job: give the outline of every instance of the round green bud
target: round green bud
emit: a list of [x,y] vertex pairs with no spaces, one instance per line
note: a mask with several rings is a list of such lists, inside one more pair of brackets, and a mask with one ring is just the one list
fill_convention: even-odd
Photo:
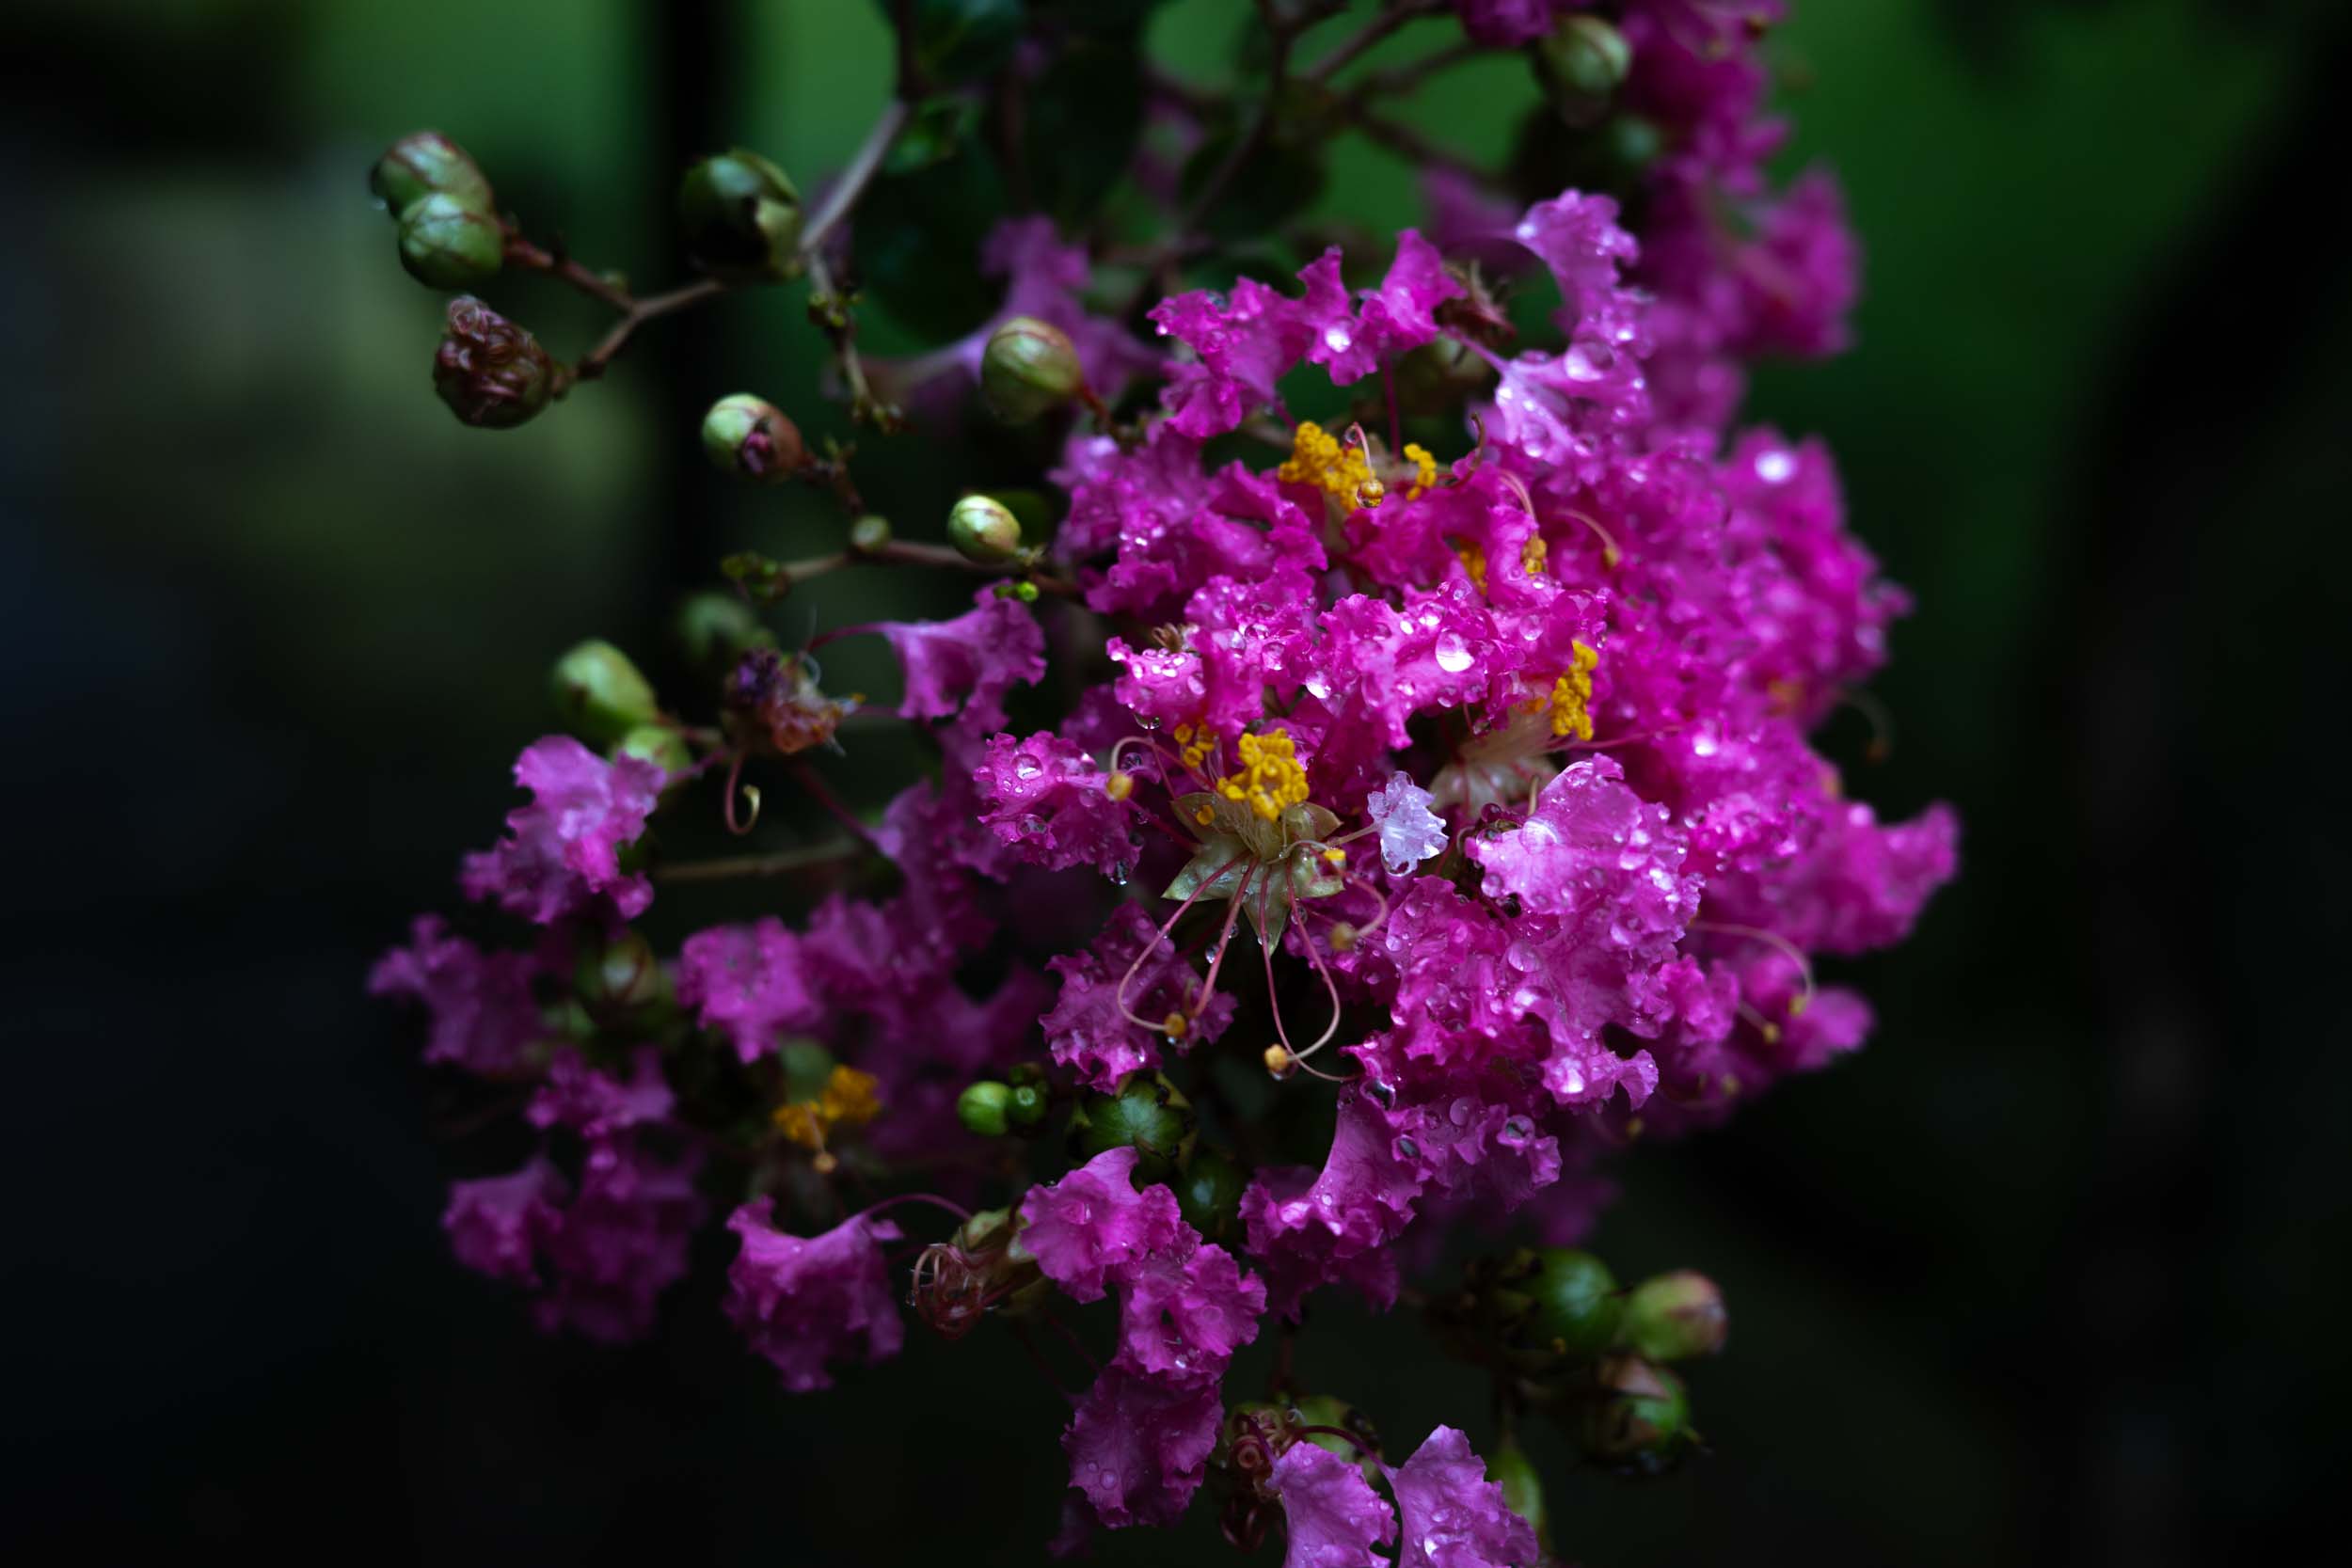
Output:
[[789,276],[798,268],[797,247],[803,218],[800,198],[789,178],[776,165],[750,150],[737,149],[692,164],[682,177],[677,198],[677,214],[691,254],[707,272],[723,278],[754,280]]
[[398,242],[402,264],[417,279],[436,289],[459,290],[477,285],[498,275],[504,256],[505,235],[502,226],[485,209],[469,206],[455,197],[437,192],[422,196],[400,211]]
[[1199,1145],[1173,1185],[1183,1218],[1207,1240],[1219,1241],[1238,1233],[1238,1207],[1248,1178],[1234,1162],[1215,1148]]
[[1539,1541],[1547,1536],[1545,1502],[1539,1475],[1526,1452],[1514,1439],[1506,1438],[1491,1449],[1486,1463],[1486,1479],[1502,1487],[1505,1503],[1537,1533]]
[[1006,506],[990,497],[977,494],[964,496],[952,508],[948,521],[948,535],[954,547],[970,562],[983,566],[1001,566],[1014,562],[1021,548],[1021,524]]
[[977,1136],[1003,1136],[1010,1129],[1008,1115],[1013,1090],[1003,1083],[984,1080],[972,1084],[961,1092],[957,1102],[958,1118],[963,1127]]
[[753,394],[730,394],[715,403],[706,414],[701,429],[702,445],[712,464],[723,471],[766,483],[775,483],[791,478],[805,463],[806,451],[798,427],[776,407]]
[[1190,1152],[1198,1123],[1187,1101],[1162,1073],[1131,1073],[1114,1095],[1086,1095],[1073,1110],[1069,1131],[1069,1151],[1073,1163],[1083,1163],[1115,1148],[1133,1147],[1138,1151],[1137,1174],[1150,1181],[1163,1181]]
[[1613,118],[1602,132],[1608,157],[1621,177],[1629,179],[1646,170],[1664,150],[1664,135],[1653,121],[1635,115],[1624,114]]
[[1533,1306],[1520,1332],[1521,1342],[1572,1357],[1590,1356],[1607,1349],[1615,1336],[1621,1313],[1615,1278],[1605,1263],[1588,1252],[1566,1248],[1548,1248],[1537,1251],[1535,1272],[1515,1287],[1530,1298]]
[[1377,1472],[1378,1433],[1370,1418],[1350,1403],[1327,1395],[1309,1394],[1294,1396],[1286,1404],[1295,1425],[1331,1428],[1355,1434],[1360,1443],[1325,1432],[1306,1435],[1302,1440],[1311,1442],[1340,1458],[1361,1465],[1369,1478]]
[[867,515],[858,517],[853,523],[849,533],[848,544],[851,553],[869,554],[884,549],[892,541],[893,531],[887,518],[877,515]]
[[1598,1366],[1594,1387],[1581,1408],[1579,1442],[1585,1456],[1598,1463],[1644,1474],[1658,1474],[1671,1467],[1697,1439],[1691,1426],[1687,1389],[1676,1373],[1632,1355],[1607,1356]]
[[1652,1361],[1675,1361],[1713,1354],[1721,1350],[1728,1334],[1727,1313],[1720,1289],[1708,1277],[1686,1269],[1656,1275],[1637,1285],[1624,1300],[1620,1340]]
[[659,717],[659,704],[649,684],[625,654],[609,642],[592,638],[574,646],[556,662],[551,679],[555,706],[564,723],[580,736],[604,745],[617,742],[633,730],[652,723]]
[[1607,98],[1627,79],[1632,61],[1632,47],[1617,28],[1599,17],[1581,12],[1568,17],[1538,44],[1544,59],[1563,88],[1584,99]]
[[1025,1130],[1034,1129],[1043,1121],[1052,1102],[1051,1093],[1043,1085],[1036,1083],[1017,1083],[1011,1086],[1007,1110],[1008,1117],[1014,1127]]
[[673,775],[691,769],[693,762],[692,754],[682,735],[675,729],[657,723],[635,726],[626,733],[612,749],[614,756],[629,756],[652,763]]
[[662,998],[667,980],[649,942],[633,928],[624,927],[618,935],[603,942],[590,941],[581,949],[575,964],[575,985],[578,997],[592,1014],[605,1014],[635,1010]]
[[760,623],[756,611],[737,594],[714,591],[693,594],[681,604],[676,620],[677,640],[688,659],[697,668],[711,669],[733,664],[749,647],[772,643],[772,634]]
[[996,417],[1009,423],[1025,423],[1078,395],[1085,386],[1084,372],[1070,338],[1057,327],[1035,318],[1023,316],[1010,319],[996,328],[987,341],[981,364],[980,386],[983,400]]
[[370,188],[395,215],[427,195],[441,194],[455,198],[461,205],[485,214],[495,210],[494,192],[483,171],[461,147],[438,132],[422,131],[399,138],[379,158],[369,174]]
[[445,333],[436,351],[433,374],[437,393],[465,425],[485,428],[512,428],[533,418],[554,398],[557,372],[550,358],[528,331],[510,322],[469,294],[450,301]]

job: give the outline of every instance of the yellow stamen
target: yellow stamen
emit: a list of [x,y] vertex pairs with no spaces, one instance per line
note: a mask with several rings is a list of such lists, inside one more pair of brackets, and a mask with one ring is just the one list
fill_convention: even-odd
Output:
[[844,1065],[835,1065],[817,1099],[788,1102],[776,1108],[771,1118],[778,1131],[789,1141],[813,1149],[822,1150],[828,1134],[834,1127],[865,1125],[882,1113],[878,1081],[873,1076]]
[[1323,857],[1329,864],[1338,865],[1344,863],[1347,855],[1343,848],[1333,847],[1325,848],[1322,852]]
[[1278,819],[1286,808],[1305,802],[1309,792],[1303,766],[1295,759],[1294,743],[1286,732],[1275,730],[1260,735],[1243,735],[1235,745],[1241,767],[1215,783],[1218,793],[1234,801],[1247,803],[1259,817],[1269,822]]
[[1349,446],[1312,421],[1301,421],[1294,433],[1294,454],[1278,468],[1277,477],[1284,482],[1311,483],[1350,509],[1377,507],[1385,498],[1385,486],[1373,471],[1367,451],[1360,445]]
[[1182,1039],[1188,1032],[1189,1021],[1186,1015],[1181,1011],[1172,1011],[1163,1020],[1162,1031],[1173,1039]]
[[1279,1078],[1287,1076],[1293,1069],[1293,1060],[1287,1049],[1279,1044],[1266,1046],[1263,1055],[1263,1063],[1271,1075]]
[[1598,653],[1580,641],[1573,642],[1572,668],[1557,679],[1549,699],[1551,733],[1558,737],[1571,737],[1580,741],[1591,741],[1595,731],[1588,706],[1593,693],[1592,673],[1598,663]]
[[1467,543],[1457,546],[1456,552],[1477,591],[1483,595],[1486,593],[1486,561],[1482,547],[1475,544]]
[[1109,775],[1105,780],[1104,792],[1107,798],[1115,802],[1126,801],[1133,794],[1134,783],[1132,775],[1124,772],[1118,772]]
[[1415,475],[1406,491],[1406,499],[1416,499],[1436,483],[1438,468],[1437,461],[1427,450],[1416,443],[1407,443],[1403,449],[1403,456],[1415,467]]
[[1548,542],[1540,535],[1534,535],[1523,545],[1520,557],[1523,572],[1530,576],[1544,575],[1547,567],[1548,552]]

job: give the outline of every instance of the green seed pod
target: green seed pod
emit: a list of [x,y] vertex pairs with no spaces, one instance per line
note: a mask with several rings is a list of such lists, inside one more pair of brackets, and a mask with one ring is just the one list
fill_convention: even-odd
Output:
[[777,483],[790,478],[805,464],[806,452],[800,432],[790,419],[766,401],[748,393],[731,395],[716,402],[707,413],[701,427],[702,445],[713,465],[721,470],[764,483]]
[[469,294],[450,302],[445,334],[436,352],[434,377],[437,393],[464,424],[485,428],[510,428],[529,420],[548,405],[555,393],[555,365],[528,331],[506,320]]
[[737,149],[692,164],[682,178],[677,198],[678,217],[691,254],[706,270],[722,278],[750,281],[791,276],[799,267],[797,248],[803,219],[800,198],[789,178],[776,165],[750,150]]
[[1579,1441],[1583,1453],[1595,1462],[1640,1474],[1657,1474],[1672,1467],[1697,1439],[1691,1426],[1687,1389],[1676,1373],[1632,1355],[1615,1355],[1605,1358],[1597,1367],[1594,1387],[1581,1408]]
[[1198,1146],[1173,1186],[1183,1218],[1206,1240],[1220,1242],[1239,1234],[1239,1204],[1248,1178],[1232,1160],[1211,1147]]
[[693,761],[691,750],[677,729],[656,723],[636,726],[628,731],[612,748],[613,756],[629,756],[652,763],[674,776],[691,768]]
[[1621,1312],[1616,1281],[1606,1264],[1591,1254],[1578,1249],[1549,1248],[1538,1251],[1534,1274],[1515,1286],[1531,1299],[1532,1308],[1520,1331],[1521,1343],[1571,1357],[1590,1356],[1606,1349],[1615,1337]]
[[1031,1083],[1012,1085],[1007,1109],[1008,1118],[1015,1128],[1025,1132],[1036,1129],[1043,1120],[1052,1104],[1051,1094],[1041,1085]]
[[494,192],[485,176],[466,150],[440,133],[426,130],[399,138],[381,155],[369,175],[370,189],[396,215],[423,197],[438,193],[453,198],[465,207],[486,214],[495,211]]
[[602,745],[615,743],[636,728],[651,724],[659,717],[659,704],[650,685],[625,654],[606,641],[592,639],[577,644],[558,660],[551,674],[555,707],[564,725],[584,738]]
[[1014,1091],[1002,1082],[979,1081],[971,1085],[960,1095],[957,1104],[958,1118],[967,1131],[981,1136],[1002,1136],[1010,1129],[1008,1113]]
[[1138,1151],[1136,1174],[1146,1181],[1166,1181],[1178,1164],[1190,1155],[1198,1123],[1187,1101],[1163,1074],[1138,1072],[1128,1075],[1114,1095],[1087,1095],[1073,1110],[1069,1132],[1069,1152],[1073,1163],[1083,1163],[1112,1148],[1133,1146]]
[[849,548],[854,554],[873,554],[885,548],[892,541],[893,531],[888,518],[876,515],[859,516],[852,524],[848,538]]
[[435,289],[453,291],[476,286],[499,275],[502,262],[506,237],[502,226],[485,209],[471,207],[445,193],[429,193],[407,205],[399,214],[399,251],[403,266],[417,279]]
[[1636,1286],[1625,1300],[1620,1339],[1645,1358],[1662,1363],[1713,1354],[1721,1350],[1728,1334],[1727,1313],[1720,1289],[1708,1277],[1693,1271],[1680,1270],[1656,1275]]
[[1084,372],[1071,340],[1058,328],[1036,318],[1014,317],[996,328],[988,341],[981,362],[980,384],[982,397],[993,413],[1008,423],[1025,423],[1079,395],[1085,385]]
[[977,494],[962,497],[951,511],[947,525],[951,544],[967,560],[981,566],[1008,565],[1017,558],[1021,547],[1021,525],[1012,513],[995,499]]

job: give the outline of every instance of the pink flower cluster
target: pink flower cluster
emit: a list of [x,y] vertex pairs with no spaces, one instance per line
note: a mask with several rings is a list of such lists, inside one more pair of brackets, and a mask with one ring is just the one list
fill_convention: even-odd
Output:
[[[1087,258],[1035,219],[1008,226],[985,260],[1010,279],[1007,311],[1048,319],[1072,336],[1100,386],[1157,382],[1158,407],[1119,428],[1073,433],[1055,474],[1069,508],[1046,555],[1078,602],[1038,610],[989,589],[954,620],[876,626],[906,671],[900,718],[928,727],[943,763],[859,830],[893,869],[889,892],[690,934],[651,994],[573,1020],[554,1000],[568,976],[649,909],[646,823],[692,792],[654,764],[553,736],[525,750],[515,774],[532,798],[459,877],[466,895],[539,928],[532,951],[487,955],[428,916],[372,982],[431,1011],[427,1060],[534,1088],[527,1115],[547,1144],[519,1172],[457,1185],[445,1222],[463,1262],[534,1291],[542,1321],[607,1338],[643,1332],[708,1209],[695,1186],[715,1140],[758,1174],[725,1196],[739,1243],[725,1310],[794,1391],[829,1386],[833,1366],[896,1354],[903,1338],[885,1223],[870,1211],[799,1235],[843,1159],[874,1179],[985,1148],[957,1105],[977,1078],[1055,1104],[1234,1062],[1335,1105],[1330,1145],[1244,1169],[1236,1204],[1213,1227],[1124,1144],[1010,1198],[1003,1241],[950,1248],[973,1302],[1118,1299],[1117,1342],[1063,1433],[1073,1487],[1104,1525],[1168,1522],[1192,1501],[1228,1419],[1222,1378],[1235,1352],[1327,1286],[1391,1306],[1422,1237],[1525,1211],[1545,1241],[1568,1242],[1591,1223],[1606,1153],[1638,1133],[1687,1130],[1863,1042],[1869,1007],[1812,966],[1899,941],[1956,863],[1950,811],[1883,823],[1808,736],[1880,665],[1905,599],[1845,528],[1836,471],[1820,444],[1731,425],[1746,356],[1836,348],[1853,291],[1854,247],[1825,178],[1772,196],[1759,172],[1780,132],[1757,116],[1764,82],[1740,6],[1644,0],[1625,8],[1626,101],[1667,134],[1633,235],[1610,197],[1569,191],[1498,220],[1486,199],[1444,190],[1429,233],[1403,232],[1375,283],[1351,289],[1335,248],[1279,288],[1248,278],[1155,305],[1156,351],[1086,309]],[[1291,1565],[1527,1563],[1537,1546],[1457,1431],[1441,1427],[1402,1465],[1291,1441],[1261,1482],[1286,1518]],[[1057,726],[1009,733],[1007,700],[1049,668],[1041,613],[1059,619],[1051,646],[1099,654]],[[1549,339],[1506,355],[1487,284],[1515,270],[1557,291]],[[1515,45],[1581,8],[1565,0],[1458,0],[1473,39]],[[1451,417],[1403,427],[1394,382],[1434,355],[1477,382]],[[946,1190],[982,1202],[985,1158]]]

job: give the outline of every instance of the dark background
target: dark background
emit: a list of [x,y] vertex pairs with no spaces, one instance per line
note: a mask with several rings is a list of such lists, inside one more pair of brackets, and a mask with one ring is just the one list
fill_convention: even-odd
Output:
[[[836,167],[886,90],[886,43],[863,3],[43,0],[1,21],[0,171],[12,211],[0,273],[8,366],[0,548],[9,868],[0,953],[7,1018],[7,1537],[14,1544],[118,1559],[200,1542],[367,1559],[1036,1562],[1064,1477],[1053,1399],[997,1338],[932,1341],[827,1395],[787,1400],[715,1314],[718,1243],[651,1343],[619,1353],[536,1337],[514,1304],[447,1260],[437,1223],[445,1180],[486,1167],[443,1123],[409,1021],[361,998],[364,969],[417,909],[450,906],[455,852],[493,837],[552,653],[595,631],[649,649],[673,592],[746,539],[791,555],[835,524],[722,491],[691,448],[700,404],[739,381],[807,409],[818,348],[788,298],[737,301],[650,335],[609,382],[511,436],[458,429],[424,386],[438,302],[403,278],[359,178],[381,142],[435,124],[471,146],[512,207],[659,283],[668,172],[688,153],[739,138],[807,173]],[[1851,782],[1894,815],[1947,796],[1965,818],[1964,871],[1905,949],[1857,968],[1883,1018],[1862,1055],[1772,1094],[1719,1135],[1636,1153],[1596,1243],[1629,1275],[1688,1261],[1723,1280],[1735,1310],[1731,1351],[1693,1377],[1711,1457],[1646,1487],[1565,1471],[1565,1448],[1539,1437],[1562,1548],[1591,1562],[2202,1563],[2266,1551],[2340,1466],[2346,1053],[2344,749],[2352,290],[2336,243],[2350,41],[2341,6],[1804,0],[1779,50],[1805,157],[1839,166],[1870,260],[1854,355],[1759,377],[1754,413],[1834,443],[1858,530],[1921,601],[1878,689],[1900,726],[1893,760]],[[1416,1328],[1327,1312],[1300,1369],[1411,1438],[1480,1404],[1475,1378],[1422,1357]],[[1495,154],[1526,86],[1507,62],[1449,79],[1418,112],[1466,151]],[[1402,170],[1360,146],[1344,153],[1327,207],[1391,226],[1413,216]],[[1243,4],[1177,0],[1159,26],[1169,57],[1213,77]],[[1223,1553],[1200,1509],[1184,1534],[1110,1539],[1107,1560],[1201,1562]],[[500,285],[559,346],[595,326],[557,290]],[[925,497],[926,448],[869,448],[909,506]],[[844,581],[829,624],[894,590]]]

